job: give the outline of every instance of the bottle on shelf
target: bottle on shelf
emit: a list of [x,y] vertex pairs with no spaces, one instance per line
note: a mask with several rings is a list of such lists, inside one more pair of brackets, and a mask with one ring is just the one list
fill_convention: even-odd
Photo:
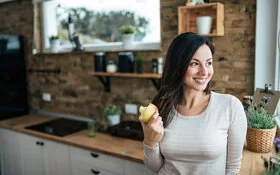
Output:
[[152,61],[152,69],[153,73],[158,73],[157,69],[158,65],[158,61],[157,58],[153,58]]
[[94,56],[95,70],[95,72],[105,72],[106,66],[106,62],[105,53],[103,52],[96,52]]
[[158,62],[156,63],[158,63],[157,68],[157,72],[158,74],[162,74],[163,72],[163,58],[159,57],[161,58],[158,58]]

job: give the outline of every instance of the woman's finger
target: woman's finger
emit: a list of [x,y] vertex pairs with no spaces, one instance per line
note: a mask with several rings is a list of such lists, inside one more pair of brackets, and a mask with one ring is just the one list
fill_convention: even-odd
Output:
[[155,113],[148,122],[147,124],[150,126],[155,123],[159,115],[158,113]]
[[140,121],[141,125],[143,129],[146,127],[146,123],[145,123],[142,121]]

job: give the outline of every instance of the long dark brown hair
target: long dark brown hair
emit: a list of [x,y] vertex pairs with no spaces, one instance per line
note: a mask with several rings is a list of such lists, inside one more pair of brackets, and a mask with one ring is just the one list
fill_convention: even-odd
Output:
[[[174,39],[169,47],[165,61],[164,66],[162,77],[161,86],[158,93],[154,98],[152,102],[154,104],[158,107],[160,116],[163,118],[163,124],[165,128],[172,121],[173,115],[168,115],[171,110],[173,106],[177,109],[178,105],[183,102],[184,90],[183,92],[184,84],[184,80],[185,74],[194,55],[197,50],[205,43],[210,49],[213,56],[214,52],[214,46],[204,37],[191,32],[187,32],[179,35]],[[204,92],[209,93],[209,82]]]

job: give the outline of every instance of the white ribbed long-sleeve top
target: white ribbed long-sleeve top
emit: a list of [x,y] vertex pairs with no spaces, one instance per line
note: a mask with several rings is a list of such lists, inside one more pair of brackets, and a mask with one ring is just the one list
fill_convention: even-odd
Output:
[[151,148],[144,144],[144,163],[150,169],[155,172],[159,172],[160,175],[232,175],[237,174],[241,167],[242,152],[246,135],[247,125],[246,117],[243,106],[239,99],[231,95],[214,93],[216,92],[211,92],[209,104],[201,114],[194,116],[183,116],[180,114],[173,108],[169,115],[174,115],[174,117],[170,124],[164,130],[164,135],[158,146],[154,148]]

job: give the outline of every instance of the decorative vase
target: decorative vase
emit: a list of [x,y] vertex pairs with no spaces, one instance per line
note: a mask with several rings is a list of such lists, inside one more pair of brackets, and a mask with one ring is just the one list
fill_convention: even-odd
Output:
[[134,38],[134,34],[124,34],[122,35],[123,49],[127,50],[131,49],[133,44]]
[[120,115],[118,114],[114,114],[116,115],[108,115],[107,117],[109,126],[111,126],[116,125],[120,123]]
[[50,46],[51,52],[58,52],[60,49],[60,40],[50,40]]
[[212,17],[210,16],[199,16],[201,17],[197,17],[196,22],[197,22],[198,34],[203,34],[201,35],[209,34],[211,30],[212,21]]
[[249,127],[247,129],[246,141],[247,143],[247,149],[253,152],[262,153],[266,153],[271,152],[273,147],[273,143],[276,133],[276,127],[271,129],[257,129]]

